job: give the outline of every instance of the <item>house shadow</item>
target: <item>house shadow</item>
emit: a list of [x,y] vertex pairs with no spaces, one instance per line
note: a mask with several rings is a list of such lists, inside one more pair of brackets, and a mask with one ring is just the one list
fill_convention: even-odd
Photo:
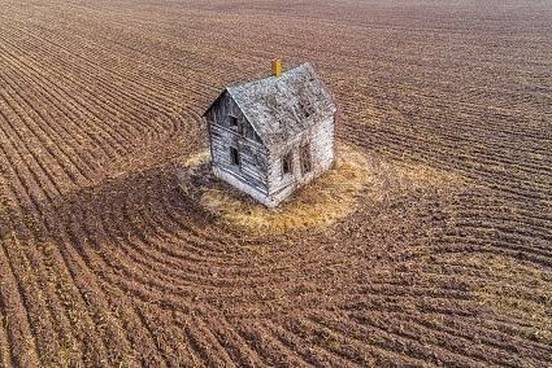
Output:
[[183,229],[204,228],[210,226],[214,219],[198,204],[195,194],[202,184],[202,179],[197,170],[208,172],[207,164],[195,169],[197,174],[185,176],[187,191],[181,189],[184,169],[176,164],[171,162],[152,168],[106,180],[99,185],[87,187],[74,192],[58,196],[52,199],[31,202],[18,208],[8,206],[0,212],[0,239],[16,238],[20,242],[25,242],[42,244],[50,242],[69,241],[76,244],[101,244],[112,239],[122,239],[132,236],[144,238],[156,233],[156,227],[161,227],[166,235]]

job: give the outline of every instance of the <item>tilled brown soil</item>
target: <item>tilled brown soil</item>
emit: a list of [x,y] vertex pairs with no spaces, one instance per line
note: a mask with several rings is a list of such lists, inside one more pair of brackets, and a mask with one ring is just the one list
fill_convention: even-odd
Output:
[[[125,366],[175,367],[186,366],[363,366],[542,367],[552,365],[552,4],[544,2],[340,1],[104,1],[88,2],[66,1],[18,2],[0,0],[0,367]],[[325,229],[276,235],[253,235],[220,222],[177,189],[176,162],[206,149],[206,131],[200,115],[225,84],[267,75],[272,57],[279,56],[289,64],[313,61],[341,108],[337,139],[382,162],[378,187],[367,185],[354,213]]]

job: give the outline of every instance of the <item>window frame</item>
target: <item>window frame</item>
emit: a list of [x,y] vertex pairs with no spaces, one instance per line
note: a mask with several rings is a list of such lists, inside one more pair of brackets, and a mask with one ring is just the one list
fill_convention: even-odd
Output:
[[299,156],[301,172],[303,176],[313,171],[313,164],[311,146],[310,142],[306,142],[301,145],[300,150]]
[[230,158],[230,162],[232,166],[234,166],[241,167],[241,163],[239,151],[237,147],[231,146],[229,148]]
[[281,167],[282,177],[284,177],[292,174],[293,172],[293,151],[290,150],[285,154],[282,156],[281,163]]

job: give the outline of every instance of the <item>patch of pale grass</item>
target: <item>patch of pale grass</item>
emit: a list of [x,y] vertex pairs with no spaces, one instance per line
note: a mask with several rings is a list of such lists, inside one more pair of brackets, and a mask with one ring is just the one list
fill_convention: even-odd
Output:
[[413,183],[419,186],[437,186],[445,188],[448,187],[463,183],[464,179],[458,175],[451,173],[447,173],[429,166],[418,164],[411,164],[407,165],[402,165],[397,168],[398,174],[411,183]]
[[327,227],[348,215],[358,208],[358,202],[361,190],[363,203],[374,203],[392,199],[416,188],[447,187],[452,185],[460,179],[427,166],[390,161],[375,153],[365,153],[351,146],[340,144],[337,150],[337,159],[333,167],[312,182],[301,188],[286,201],[274,209],[267,208],[246,195],[219,181],[206,180],[199,184],[190,178],[194,176],[211,177],[208,169],[209,151],[204,151],[183,159],[178,163],[179,169],[177,173],[180,185],[184,193],[189,196],[193,193],[199,193],[199,205],[226,223],[237,226],[255,234],[269,233],[274,234]]
[[275,209],[269,209],[249,198],[230,190],[225,186],[219,186],[206,190],[201,197],[201,204],[210,211],[230,223],[258,233],[281,233],[292,230],[303,230],[327,226],[344,217],[355,210],[358,195],[370,178],[366,158],[359,152],[347,147],[341,147],[338,158],[333,168],[299,190],[290,198]]
[[188,157],[182,162],[182,166],[187,167],[195,167],[199,166],[208,162],[210,158],[210,152],[207,150],[205,150],[192,155]]

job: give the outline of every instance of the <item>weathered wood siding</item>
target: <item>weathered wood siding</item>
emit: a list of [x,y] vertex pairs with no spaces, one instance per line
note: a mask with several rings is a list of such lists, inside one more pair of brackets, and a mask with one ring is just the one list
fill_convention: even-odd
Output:
[[[317,124],[315,126],[282,145],[270,147],[268,162],[268,193],[272,203],[277,204],[289,196],[295,190],[299,187],[309,182],[331,167],[335,157],[334,147],[335,135],[335,117],[332,116]],[[301,171],[300,164],[300,149],[307,142],[310,146],[312,170],[304,175]],[[282,161],[287,152],[292,152],[292,163],[291,172],[288,174],[282,174]]]
[[[263,145],[251,126],[231,97],[225,94],[215,104],[206,115],[209,127],[210,145],[213,169],[216,175],[235,185],[239,182],[250,187],[260,194],[265,196],[268,194],[267,175],[268,150]],[[240,165],[232,165],[230,147],[236,148],[239,153]],[[237,124],[234,126],[230,123],[229,116],[235,117]],[[237,180],[229,180],[230,176]],[[245,191],[242,185],[240,189]]]
[[[335,123],[335,116],[331,116],[315,124],[310,128],[286,141],[266,147],[231,96],[226,92],[214,103],[205,116],[208,122],[213,172],[218,177],[270,207],[274,207],[289,196],[299,187],[311,181],[330,168],[334,161]],[[310,154],[310,162],[311,170],[304,174],[301,169],[300,156],[301,149],[304,145],[308,145]],[[284,174],[282,168],[282,160],[287,153],[291,153],[291,167],[290,173]],[[238,149],[240,165],[236,165],[232,163],[231,147]]]

